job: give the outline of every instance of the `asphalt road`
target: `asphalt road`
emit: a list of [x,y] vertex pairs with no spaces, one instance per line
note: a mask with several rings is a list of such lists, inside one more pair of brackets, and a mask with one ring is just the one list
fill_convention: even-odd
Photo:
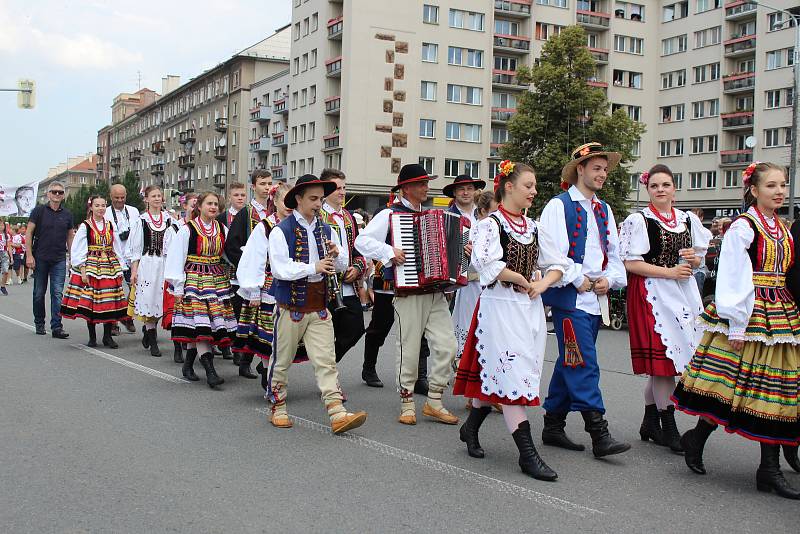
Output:
[[[366,425],[340,438],[330,434],[309,363],[292,366],[288,408],[297,423],[292,430],[279,430],[268,425],[266,404],[257,381],[239,378],[230,362],[217,361],[217,369],[227,382],[216,392],[203,383],[185,383],[171,357],[153,358],[140,345],[140,335],[120,335],[118,350],[87,350],[84,322],[65,321],[72,338],[65,341],[33,335],[29,285],[10,287],[11,297],[0,297],[0,480],[0,531],[5,532],[499,532],[785,532],[800,532],[800,503],[756,492],[754,479],[758,461],[758,444],[717,431],[710,440],[706,452],[707,477],[691,474],[681,458],[660,447],[638,441],[644,379],[631,375],[626,332],[602,331],[599,344],[604,373],[602,383],[612,434],[633,443],[631,452],[605,460],[540,445],[541,408],[528,411],[541,454],[560,476],[556,483],[539,482],[520,473],[515,446],[500,416],[492,414],[482,429],[481,441],[488,454],[484,460],[468,458],[457,428],[422,420],[413,428],[397,424],[398,400],[393,388],[371,389],[360,383],[361,343],[341,363],[341,384],[349,396],[348,407],[370,412]],[[379,375],[391,383],[395,346],[389,338],[379,363]],[[567,428],[573,438],[589,445],[579,414],[572,414]],[[464,415],[462,398],[445,397],[445,404],[458,415]],[[555,343],[549,338],[546,377],[551,372]],[[680,413],[678,424],[685,431],[695,420]],[[788,471],[787,478],[800,487],[800,475]]]

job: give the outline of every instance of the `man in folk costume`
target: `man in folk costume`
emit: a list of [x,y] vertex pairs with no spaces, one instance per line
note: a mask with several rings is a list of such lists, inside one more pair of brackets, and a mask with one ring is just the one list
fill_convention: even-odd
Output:
[[334,229],[338,235],[343,248],[347,248],[349,263],[347,270],[338,281],[343,303],[345,307],[338,309],[336,299],[329,303],[329,309],[333,315],[335,341],[336,361],[339,362],[350,349],[355,346],[364,333],[363,309],[355,288],[366,268],[366,262],[363,256],[355,250],[354,243],[358,233],[358,228],[352,215],[343,207],[346,193],[344,172],[333,169],[324,169],[320,177],[321,181],[336,184],[336,189],[324,200],[319,218]]
[[309,359],[314,367],[318,387],[330,418],[332,431],[337,434],[361,426],[367,418],[366,412],[350,413],[344,408],[342,394],[338,386],[332,314],[327,310],[327,303],[332,299],[333,279],[337,272],[345,272],[349,264],[346,246],[340,249],[338,234],[316,216],[321,209],[323,200],[337,188],[334,182],[322,182],[310,173],[299,178],[284,200],[287,207],[294,210],[292,215],[281,221],[269,235],[269,260],[274,279],[270,291],[277,303],[273,349],[274,356],[269,396],[272,403],[271,423],[280,429],[293,426],[286,407],[289,368],[295,356],[300,340],[304,341]]
[[228,209],[217,217],[217,221],[227,229],[229,229],[235,217],[244,207],[247,203],[247,193],[245,184],[238,182],[232,182],[229,187],[227,201],[228,205]]
[[586,431],[591,435],[594,456],[599,457],[626,452],[631,445],[614,440],[609,433],[599,384],[600,372],[595,344],[601,321],[608,321],[608,290],[625,287],[627,274],[619,255],[619,243],[616,223],[611,208],[596,195],[602,188],[610,171],[620,163],[620,153],[606,151],[599,143],[588,143],[577,148],[572,154],[572,159],[562,170],[562,187],[565,192],[550,200],[542,212],[540,228],[553,237],[571,263],[558,286],[551,288],[543,294],[544,304],[552,307],[553,324],[560,348],[544,405],[545,413],[542,437],[543,443],[571,450],[584,450],[584,446],[571,441],[564,431],[567,414],[572,411],[582,412]]
[[[456,355],[457,346],[447,302],[442,291],[431,292],[430,288],[421,288],[395,296],[394,305],[399,325],[397,364],[398,384],[401,400],[400,424],[416,425],[416,413],[413,394],[418,372],[420,341],[424,333],[430,347],[433,362],[429,380],[428,399],[423,408],[423,415],[445,424],[457,424],[459,419],[442,405],[442,395],[450,376],[450,367]],[[384,279],[394,279],[394,269],[405,262],[405,255],[402,250],[391,245],[390,228],[390,214],[397,212],[412,213],[422,211],[422,204],[427,198],[429,176],[423,167],[417,164],[407,164],[401,169],[397,182],[392,191],[402,190],[401,203],[390,203],[389,208],[378,213],[356,239],[355,247],[366,257],[381,261],[384,266]]]
[[[237,321],[240,317],[243,302],[242,297],[238,294],[239,284],[235,277],[236,270],[242,255],[242,250],[256,225],[268,215],[266,208],[270,190],[272,186],[272,177],[268,170],[258,169],[252,173],[250,180],[253,191],[253,197],[249,204],[238,211],[232,219],[226,219],[228,231],[225,246],[225,256],[228,262],[232,267],[232,304]],[[234,363],[239,366],[239,375],[246,378],[254,379],[258,376],[251,371],[252,354],[238,353],[234,354]],[[229,217],[229,212],[225,212],[224,216]],[[225,347],[225,351],[231,350]]]

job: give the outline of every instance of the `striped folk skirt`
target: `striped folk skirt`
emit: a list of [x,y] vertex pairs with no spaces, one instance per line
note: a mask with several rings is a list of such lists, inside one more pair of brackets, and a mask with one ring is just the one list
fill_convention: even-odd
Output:
[[183,295],[175,298],[171,324],[172,340],[187,343],[204,342],[219,346],[230,346],[236,332],[237,324],[231,302],[231,287],[221,264],[204,265],[187,263]]
[[87,257],[85,265],[88,280],[88,284],[84,284],[79,270],[73,268],[70,274],[69,280],[63,296],[61,311],[62,317],[69,319],[83,319],[90,323],[105,323],[116,322],[127,317],[127,301],[123,286],[123,279],[121,267],[116,257],[109,256],[104,253],[94,254],[90,253]]

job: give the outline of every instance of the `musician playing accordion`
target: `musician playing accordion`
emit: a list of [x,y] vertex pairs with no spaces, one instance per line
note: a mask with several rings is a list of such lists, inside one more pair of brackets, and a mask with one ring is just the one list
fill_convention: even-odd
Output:
[[[406,289],[401,293],[396,292],[394,303],[398,321],[398,350],[396,363],[401,403],[399,422],[408,425],[416,425],[416,413],[413,392],[418,373],[418,355],[423,334],[428,341],[432,361],[430,374],[428,399],[423,408],[423,415],[445,424],[455,425],[460,420],[442,405],[442,393],[447,385],[451,365],[456,355],[457,345],[447,302],[442,288],[420,287],[416,289]],[[423,202],[427,199],[429,176],[423,167],[417,164],[408,164],[402,168],[392,192],[402,191],[400,202],[390,202],[389,208],[378,213],[356,239],[354,247],[366,257],[384,263],[384,280],[395,280],[395,270],[401,269],[407,257],[402,249],[392,245],[390,218],[393,213],[413,213],[421,211]]]

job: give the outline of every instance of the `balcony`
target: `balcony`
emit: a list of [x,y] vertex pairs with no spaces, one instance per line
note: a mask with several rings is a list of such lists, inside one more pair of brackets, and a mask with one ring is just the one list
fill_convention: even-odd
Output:
[[609,49],[599,48],[595,48],[589,47],[588,49],[590,53],[595,60],[599,64],[608,64],[609,54]]
[[179,132],[179,142],[182,144],[188,142],[194,142],[196,139],[196,131],[193,127],[184,131]]
[[141,149],[134,149],[129,152],[129,160],[132,161],[136,161],[140,160],[142,156],[142,152]]
[[502,148],[503,144],[499,143],[494,143],[490,144],[490,151],[489,158],[498,159],[501,157],[500,150]]
[[339,115],[341,107],[341,96],[333,96],[325,99],[325,113],[328,115]]
[[276,166],[274,165],[269,168],[273,178],[278,180],[282,180],[286,178],[286,165],[278,165]]
[[754,54],[756,49],[756,35],[754,34],[731,39],[724,42],[724,57],[734,57],[752,54]]
[[99,156],[103,156],[103,150],[104,150],[102,146],[97,146],[96,153]]
[[752,162],[753,152],[752,154],[752,149],[746,149],[742,150],[730,150],[720,151],[720,155],[721,159],[720,164],[722,166],[745,166]]
[[498,88],[522,90],[527,89],[528,85],[527,84],[523,84],[518,80],[516,71],[493,69],[492,72],[492,82],[493,86],[497,86]]
[[154,176],[163,175],[165,170],[165,164],[163,163],[155,163],[150,166],[150,173]]
[[103,172],[104,164],[101,162],[97,162],[96,165],[96,171],[97,173],[101,173]]
[[223,117],[222,117],[215,119],[215,130],[218,132],[223,133],[227,131],[228,127],[227,118]]
[[270,117],[271,113],[269,106],[259,105],[249,110],[250,114],[250,121],[253,122],[265,123],[270,121]]
[[491,107],[491,121],[495,123],[505,123],[512,118],[516,112],[516,108],[509,108]]
[[259,138],[250,141],[250,152],[263,153],[269,152],[270,146],[270,142],[268,136],[263,136]]
[[601,12],[582,10],[576,10],[576,23],[586,28],[603,31],[609,29],[610,21],[610,14]]
[[723,92],[727,94],[732,94],[744,92],[751,92],[754,90],[755,82],[755,73],[743,73],[723,77]]
[[757,4],[749,4],[747,0],[738,0],[725,4],[725,16],[726,20],[738,20],[756,16]]
[[179,168],[193,168],[195,165],[195,154],[189,154],[187,155],[183,155],[179,156],[178,163]]
[[521,36],[515,35],[494,34],[494,48],[495,50],[518,54],[527,54],[530,49],[530,43],[529,39]]
[[594,79],[591,79],[586,82],[589,86],[602,89],[607,89],[608,87],[608,83],[606,82]]
[[332,78],[340,78],[342,69],[342,56],[338,56],[325,61],[326,69],[326,76]]
[[326,152],[331,151],[340,150],[340,137],[339,133],[335,133],[323,137],[323,141],[324,145],[322,150]]
[[189,178],[184,180],[178,180],[177,185],[178,183],[178,188],[181,192],[185,193],[189,193],[194,191],[192,182]]
[[110,160],[110,165],[113,167],[120,167],[121,163],[121,157],[119,156],[113,156]]
[[220,160],[225,160],[227,157],[227,146],[217,146],[214,150],[214,155],[215,159]]
[[340,16],[329,20],[327,24],[328,35],[328,39],[333,40],[341,40],[343,32],[343,16]]
[[273,112],[276,114],[281,114],[288,113],[287,102],[287,97],[283,97],[283,98],[273,101]]
[[161,154],[165,152],[165,142],[163,141],[157,141],[151,144],[151,153],[154,154]]
[[722,123],[722,130],[752,130],[754,123],[754,113],[751,111],[739,112],[725,113],[721,115]]
[[272,145],[274,147],[286,147],[287,145],[286,132],[282,132],[273,134]]
[[530,18],[531,14],[531,0],[495,0],[494,7],[496,14],[508,17],[525,18]]
[[213,184],[216,186],[224,188],[226,184],[226,174],[224,173],[217,173],[213,175]]

